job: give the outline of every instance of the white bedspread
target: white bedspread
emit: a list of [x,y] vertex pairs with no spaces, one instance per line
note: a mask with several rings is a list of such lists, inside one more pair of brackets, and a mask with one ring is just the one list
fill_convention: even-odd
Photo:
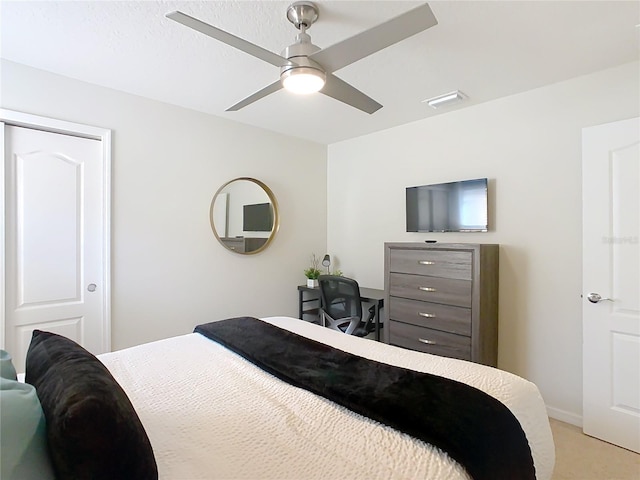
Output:
[[[302,480],[385,479],[469,479],[464,469],[439,450],[414,438],[356,414],[323,398],[280,381],[214,342],[198,334],[187,334],[99,356],[129,396],[146,430],[154,450],[161,480],[228,479],[298,479]],[[509,407],[519,420],[529,440],[538,480],[550,480],[555,459],[554,446],[544,404],[536,386],[520,377],[489,367],[415,352],[347,335],[292,318],[272,317],[264,321],[364,357],[461,381],[489,393]]]

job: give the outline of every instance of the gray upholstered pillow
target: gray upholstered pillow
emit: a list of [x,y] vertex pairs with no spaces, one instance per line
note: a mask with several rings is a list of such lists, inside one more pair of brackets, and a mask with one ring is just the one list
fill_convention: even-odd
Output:
[[34,387],[17,381],[15,368],[13,366],[10,355],[5,350],[0,350],[0,477],[4,480],[45,480],[54,478],[53,471],[47,449],[45,419]]
[[75,342],[56,334],[35,330],[28,351],[26,365],[26,381],[36,387],[46,419],[49,448],[56,476],[60,478],[103,480],[138,480],[157,479],[157,468],[152,448],[142,424],[126,394],[107,369],[98,359]]
[[4,350],[0,350],[0,377],[11,380],[17,380],[17,376],[16,371],[13,365],[11,356],[8,352]]

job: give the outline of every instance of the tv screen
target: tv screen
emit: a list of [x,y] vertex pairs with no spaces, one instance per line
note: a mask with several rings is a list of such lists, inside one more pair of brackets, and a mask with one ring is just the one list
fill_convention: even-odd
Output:
[[271,203],[262,203],[260,204],[249,204],[243,206],[243,231],[260,232],[271,232],[273,225],[273,217]]
[[488,226],[487,178],[412,187],[406,188],[406,232],[487,232]]

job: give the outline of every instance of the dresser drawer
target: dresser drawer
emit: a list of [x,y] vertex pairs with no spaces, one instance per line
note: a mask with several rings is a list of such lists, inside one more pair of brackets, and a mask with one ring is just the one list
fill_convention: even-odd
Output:
[[390,252],[390,271],[393,272],[434,276],[454,279],[471,280],[472,276],[472,253],[464,251],[434,250],[398,250],[392,249]]
[[401,320],[402,322],[433,329],[467,336],[471,335],[471,308],[458,307],[394,297],[390,297],[389,302],[389,318],[392,320]]
[[469,280],[462,280],[416,275],[411,275],[396,273],[389,273],[389,292],[390,296],[407,298],[417,300],[463,307],[470,307],[472,295],[472,282]]
[[471,338],[466,336],[457,335],[399,322],[389,321],[389,326],[390,344],[402,347],[433,354],[466,360],[471,360]]

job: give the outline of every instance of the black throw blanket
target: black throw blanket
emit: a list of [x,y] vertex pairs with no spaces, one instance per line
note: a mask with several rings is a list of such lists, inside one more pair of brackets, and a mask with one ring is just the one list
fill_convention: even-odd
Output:
[[528,442],[518,421],[506,406],[486,393],[462,383],[430,374],[417,372],[363,358],[293,333],[254,318],[242,317],[199,325],[194,331],[214,340],[280,379],[324,397],[357,413],[387,425],[440,448],[461,464],[475,480],[535,480],[535,470]]

